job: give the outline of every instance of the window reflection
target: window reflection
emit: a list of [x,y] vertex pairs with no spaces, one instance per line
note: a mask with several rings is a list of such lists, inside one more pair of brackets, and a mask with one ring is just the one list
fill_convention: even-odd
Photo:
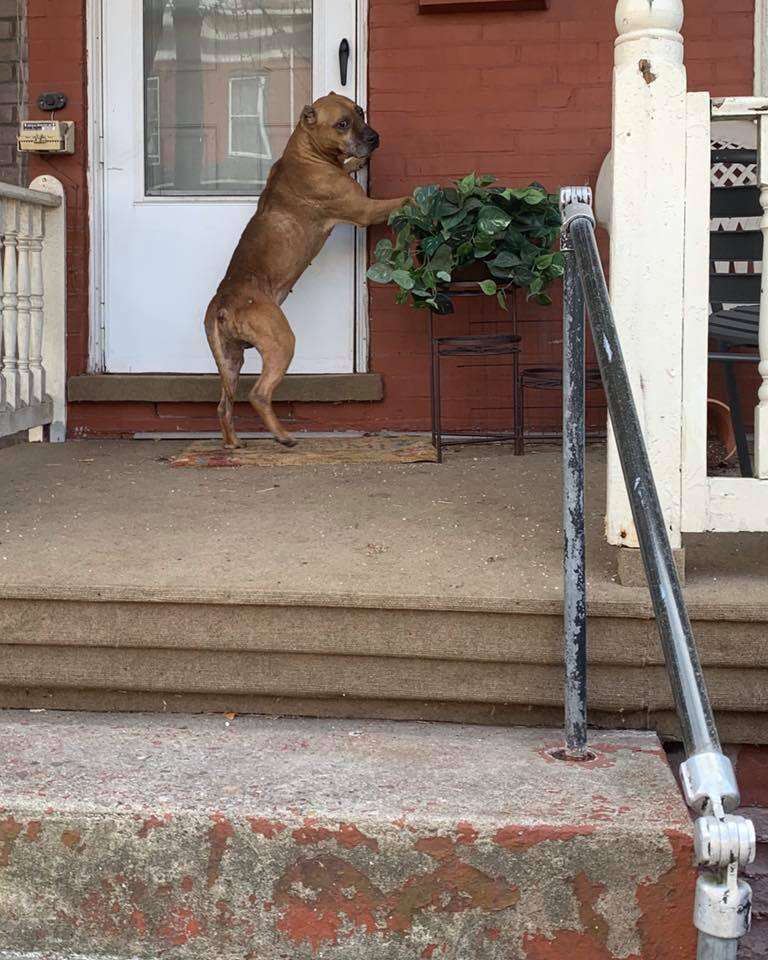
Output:
[[274,158],[280,156],[303,104],[311,100],[311,0],[144,0],[145,191],[148,196],[255,195],[261,193]]

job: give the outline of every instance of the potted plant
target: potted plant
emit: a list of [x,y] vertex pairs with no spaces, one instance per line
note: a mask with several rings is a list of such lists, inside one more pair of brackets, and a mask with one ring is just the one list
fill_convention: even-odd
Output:
[[506,293],[512,286],[526,289],[528,296],[543,304],[552,303],[545,289],[564,272],[562,254],[553,249],[561,224],[557,198],[536,182],[520,189],[495,186],[495,177],[471,173],[448,187],[433,185],[416,188],[410,201],[388,219],[395,239],[383,239],[376,245],[373,263],[367,273],[368,278],[378,283],[398,285],[397,301],[444,314],[453,312],[449,285],[459,281],[476,282],[486,295],[497,297],[501,306],[506,308]]

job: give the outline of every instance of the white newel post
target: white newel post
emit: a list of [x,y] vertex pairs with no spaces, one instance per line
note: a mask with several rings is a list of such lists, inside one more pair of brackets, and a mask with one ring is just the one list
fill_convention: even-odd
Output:
[[[50,442],[63,442],[66,437],[66,330],[67,308],[66,269],[66,206],[64,188],[56,178],[44,174],[30,184],[31,189],[55,195],[61,199],[61,205],[44,211],[44,241],[40,252],[37,241],[42,238],[43,229],[33,229],[31,273],[33,325],[40,322],[39,279],[38,269],[42,271],[42,364],[44,371],[45,392],[53,402],[53,415],[49,430]],[[42,440],[42,428],[30,429],[30,440]]]
[[760,356],[759,373],[762,379],[758,392],[758,404],[755,410],[754,441],[755,449],[755,476],[760,479],[768,480],[768,117],[764,113],[758,121],[758,172],[760,191],[760,201],[763,212],[761,223],[764,250],[762,273],[759,336],[759,352]]
[[[682,375],[683,280],[686,152],[686,72],[683,63],[683,0],[619,0],[616,9],[617,38],[615,52],[613,107],[613,181],[611,223],[610,281],[612,302],[652,467],[673,548],[681,545]],[[610,544],[637,548],[638,543],[613,436],[609,436],[606,533]]]

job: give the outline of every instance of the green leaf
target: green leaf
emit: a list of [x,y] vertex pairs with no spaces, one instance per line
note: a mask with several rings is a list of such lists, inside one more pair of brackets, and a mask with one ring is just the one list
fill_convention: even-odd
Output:
[[501,250],[493,260],[489,262],[489,265],[500,269],[507,268],[519,265],[521,262],[519,256],[509,251]]
[[472,173],[467,175],[456,183],[461,194],[469,194],[477,185],[476,175]]
[[492,296],[497,294],[498,289],[497,285],[495,281],[490,279],[485,280],[481,281],[480,280],[479,285],[482,291],[487,295]]
[[497,300],[499,304],[502,309],[507,310],[508,308],[507,302],[506,300],[506,296],[503,290],[499,290],[497,293]]
[[440,191],[439,185],[427,185],[429,186],[420,187],[414,190],[413,196],[419,206],[424,212],[428,211],[434,198]]
[[512,216],[497,206],[490,204],[481,208],[478,214],[478,229],[483,232],[490,235],[494,235],[506,229],[511,222]]
[[451,274],[446,271],[437,271],[437,278],[447,283],[451,282]]
[[451,248],[446,244],[441,244],[430,259],[429,268],[437,273],[444,271],[449,271],[453,265],[453,254]]
[[441,224],[444,234],[447,229],[449,231],[463,221],[468,216],[469,212],[467,209],[461,209],[454,214],[441,219]]
[[412,289],[415,285],[415,281],[411,274],[404,270],[400,269],[392,272],[391,279],[402,289],[408,291]]
[[423,239],[421,245],[423,251],[427,258],[431,258],[437,249],[443,245],[443,239],[441,235],[437,235],[435,236],[430,236]]
[[385,284],[390,283],[393,278],[393,272],[390,266],[384,263],[374,263],[368,270],[366,276],[371,280],[378,283]]
[[388,238],[384,238],[377,243],[374,252],[374,256],[377,261],[387,260],[391,257],[393,250],[393,244]]

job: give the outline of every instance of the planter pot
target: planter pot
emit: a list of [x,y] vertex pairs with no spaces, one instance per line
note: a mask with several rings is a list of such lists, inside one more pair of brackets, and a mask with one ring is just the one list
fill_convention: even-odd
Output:
[[476,260],[454,271],[452,275],[452,283],[473,283],[480,282],[487,279],[494,279],[489,270],[486,262]]

